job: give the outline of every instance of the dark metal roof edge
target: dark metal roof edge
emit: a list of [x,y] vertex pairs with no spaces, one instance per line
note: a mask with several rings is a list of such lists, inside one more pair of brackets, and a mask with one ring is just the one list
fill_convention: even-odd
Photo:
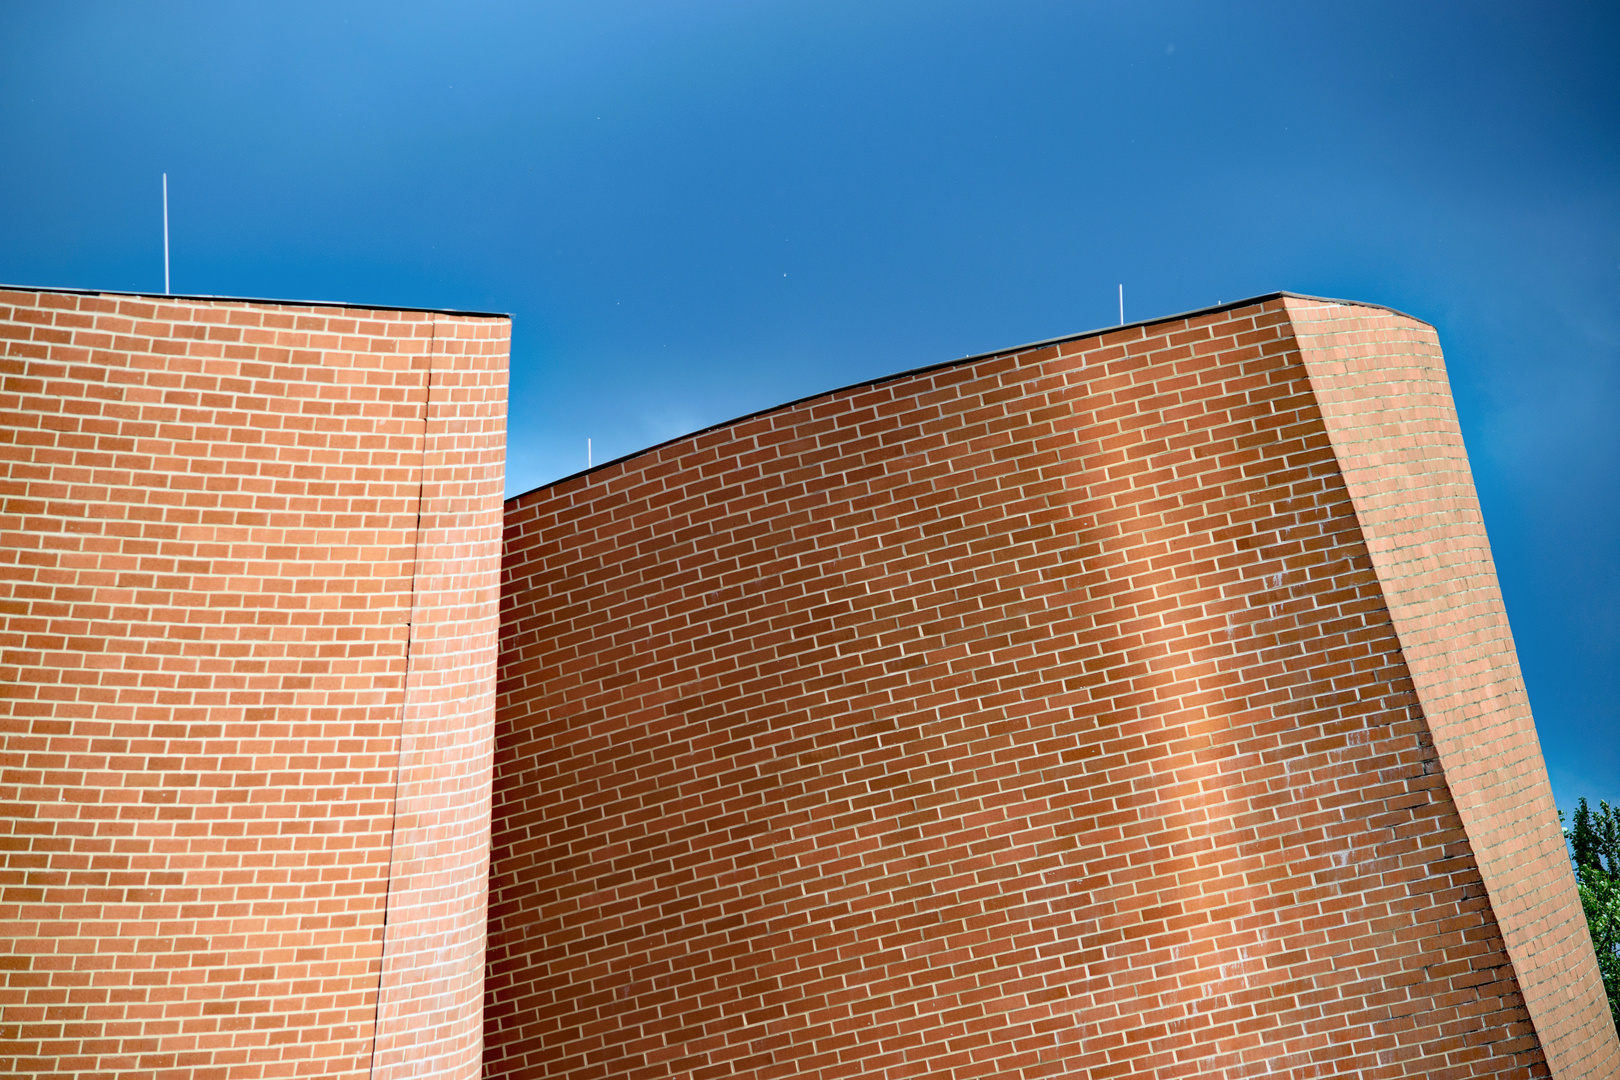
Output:
[[454,309],[318,300],[299,300],[202,294],[164,294],[115,290],[22,285],[0,283],[0,291],[9,291],[77,295],[129,297],[163,301],[200,301],[273,305],[278,306],[429,313],[480,318],[513,318],[509,313],[472,311]]
[[767,407],[677,436],[531,488],[505,499],[509,504],[540,491],[619,464],[685,440],[695,438],[772,413],[845,392],[875,387],[885,383],[996,357],[1010,355],[1121,331],[1147,327],[1256,305],[1283,298],[1299,299],[1383,310],[1432,328],[1432,324],[1386,305],[1325,297],[1280,290],[1228,303],[1051,338],[921,366],[807,395],[784,403]]

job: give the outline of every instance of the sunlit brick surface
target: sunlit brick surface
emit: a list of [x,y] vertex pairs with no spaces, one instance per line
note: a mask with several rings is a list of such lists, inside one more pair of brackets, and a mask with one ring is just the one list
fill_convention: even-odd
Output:
[[276,1077],[368,1074],[477,1075],[497,545],[508,323],[503,319],[297,305],[0,291],[0,802],[5,803],[0,891],[0,1074],[37,1076]]
[[[1282,297],[1254,305],[1075,339],[848,389],[703,433],[508,502],[503,575],[485,1058],[489,1077],[1522,1077],[1550,1075],[1381,585]],[[1585,1012],[1543,1019],[1552,1042],[1580,1035],[1613,1045]],[[1561,922],[1557,963],[1587,979],[1593,964]],[[1567,907],[1568,877],[1538,886]],[[1519,749],[1515,769],[1543,768]]]
[[1431,327],[1384,311],[1289,297],[1286,303],[1418,693],[1462,820],[1472,841],[1531,1015],[1550,1064],[1558,1077],[1608,1078],[1620,1075],[1620,1053],[1591,947],[1517,661],[1436,335]]

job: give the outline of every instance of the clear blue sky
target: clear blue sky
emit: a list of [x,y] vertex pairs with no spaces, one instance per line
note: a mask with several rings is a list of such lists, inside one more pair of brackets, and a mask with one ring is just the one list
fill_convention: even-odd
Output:
[[0,8],[0,282],[158,292],[162,286],[159,174],[170,173],[174,291],[508,311],[514,318],[509,490],[520,491],[581,468],[588,436],[599,461],[756,408],[903,368],[1113,323],[1119,282],[1134,320],[1283,289],[1390,304],[1438,326],[1547,760],[1558,796],[1620,797],[1620,15],[1614,3],[1013,3],[45,4],[10,2]]

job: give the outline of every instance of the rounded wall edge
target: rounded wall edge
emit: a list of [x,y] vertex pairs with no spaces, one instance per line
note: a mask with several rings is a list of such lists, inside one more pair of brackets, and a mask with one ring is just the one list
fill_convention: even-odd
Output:
[[490,809],[509,333],[506,325],[438,315],[433,321],[430,379],[419,473],[419,530],[414,560],[410,630],[410,667],[400,728],[386,932],[371,1077],[470,1080],[480,1075]]
[[1412,676],[1534,1025],[1555,1078],[1608,1078],[1620,1071],[1620,1048],[1570,864],[1504,606],[1437,335],[1433,327],[1395,312],[1359,309],[1311,298],[1288,298],[1287,310]]

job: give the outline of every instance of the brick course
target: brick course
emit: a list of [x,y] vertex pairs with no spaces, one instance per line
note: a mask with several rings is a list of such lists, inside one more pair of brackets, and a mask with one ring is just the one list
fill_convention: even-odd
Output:
[[[1290,299],[1280,297],[940,367],[826,395],[692,436],[521,496],[506,506],[485,1049],[488,1077],[822,1076],[1505,1077],[1600,1075],[1545,1058],[1544,1047],[1591,1039],[1595,1062],[1614,1037],[1588,1015],[1531,1017],[1479,862],[1475,789],[1454,798],[1434,698],[1421,694],[1370,545],[1384,542],[1340,453],[1347,424],[1324,405],[1320,357],[1341,331],[1315,322],[1302,352]],[[1595,968],[1568,931],[1548,946],[1568,970]],[[1538,874],[1536,889],[1567,907],[1569,880]],[[1509,942],[1534,932],[1512,901]],[[1407,337],[1429,332],[1411,319],[1378,313]],[[1519,742],[1516,769],[1541,769]],[[1491,696],[1476,679],[1455,692]]]
[[[506,319],[300,305],[13,290],[0,293],[0,796],[4,804],[0,939],[4,942],[0,1073],[40,1076],[251,1077],[371,1074],[375,1038],[376,1073],[410,1072],[393,1061],[408,1047],[440,1075],[475,1076],[482,938],[497,521],[504,431]],[[453,1012],[454,1030],[425,1016]]]

